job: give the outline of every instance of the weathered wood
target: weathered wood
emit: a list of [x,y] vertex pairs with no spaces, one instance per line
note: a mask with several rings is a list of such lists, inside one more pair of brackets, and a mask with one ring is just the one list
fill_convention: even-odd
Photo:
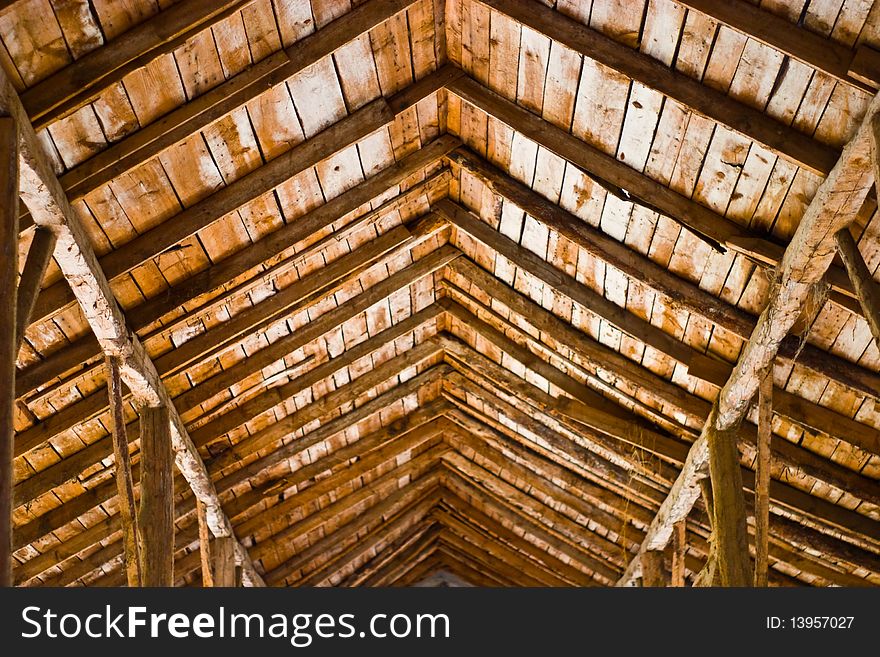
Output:
[[[598,259],[613,266],[631,278],[668,297],[678,306],[724,328],[746,341],[751,335],[756,323],[754,318],[736,307],[712,295],[623,244],[609,237],[512,178],[466,149],[459,149],[449,154],[448,159],[482,181],[491,191],[516,205],[544,224],[566,237]],[[799,341],[790,337],[782,342],[779,355],[788,360],[797,359],[798,363],[819,374],[876,399],[880,399],[880,376],[876,373],[833,355],[809,344],[801,345]],[[714,379],[715,375],[694,373],[694,375]],[[699,369],[696,363],[688,363],[689,368]],[[724,383],[729,375],[729,370],[724,375]]]
[[19,283],[16,310],[15,350],[20,350],[24,337],[25,330],[30,325],[30,319],[38,297],[42,281],[53,253],[56,242],[56,236],[53,230],[41,227],[37,227],[34,232]]
[[122,384],[119,359],[109,355],[107,359],[108,379],[108,390],[110,399],[111,419],[111,433],[113,440],[115,467],[115,477],[120,516],[122,520],[125,568],[129,587],[140,587],[143,581],[138,528],[138,516],[134,492],[123,402]]
[[[784,338],[800,315],[802,304],[815,284],[820,283],[836,253],[835,235],[856,217],[873,182],[871,151],[874,118],[880,103],[880,97],[875,97],[869,106],[866,115],[832,171],[821,185],[805,213],[780,263],[768,303],[761,314],[751,337],[742,352],[730,380],[723,388],[699,439],[691,448],[686,465],[648,532],[646,543],[661,547],[667,545],[672,524],[686,516],[696,500],[699,483],[708,461],[708,441],[710,437],[729,454],[734,441],[719,440],[719,434],[727,434],[739,424],[759,386],[769,370]],[[636,558],[619,583],[623,585],[631,579],[638,567]],[[738,544],[739,534],[735,522],[728,525],[728,537]],[[714,485],[716,528],[720,524],[718,490]],[[728,577],[739,577],[735,564]],[[736,547],[730,547],[729,556],[733,557]]]
[[218,537],[214,539],[212,547],[214,572],[214,586],[219,587],[236,587],[236,563],[235,546],[236,542],[234,537]]
[[681,4],[696,10],[728,26],[850,86],[873,94],[878,85],[866,84],[864,80],[851,76],[852,63],[858,52],[850,49],[832,39],[825,38],[778,15],[742,0],[719,2],[711,0],[682,0]]
[[[515,0],[479,0],[484,4],[505,14],[531,29],[535,30],[583,55],[656,91],[756,142],[761,143],[790,161],[821,175],[829,173],[838,156],[837,152],[789,126],[782,124],[764,113],[670,67],[641,52],[613,39],[537,2],[523,2]],[[824,44],[834,43],[818,37],[814,38]],[[712,6],[723,4],[709,1]]]
[[128,74],[164,53],[171,52],[188,38],[250,4],[254,0],[227,0],[223,2],[205,3],[199,0],[185,0],[137,25],[106,44],[84,55],[71,64],[45,79],[22,94],[22,102],[36,130],[40,130],[53,122],[71,114],[99,97],[102,91]]
[[164,407],[152,408],[146,407],[140,410],[141,492],[138,526],[140,542],[139,552],[142,560],[142,585],[148,587],[169,587],[173,585],[174,517],[173,456],[168,409]]
[[[637,203],[650,210],[670,217],[718,251],[734,250],[763,266],[777,266],[781,261],[785,250],[782,246],[660,183],[554,125],[494,92],[467,76],[462,76],[447,85],[450,91],[483,112],[497,119],[588,174],[595,182],[623,201]],[[828,281],[836,291],[850,298],[846,308],[856,313],[860,312],[851,283],[843,270],[835,266],[827,274]]]
[[6,310],[0,314],[0,587],[13,586],[12,564],[13,560],[12,538],[13,528],[12,520],[14,472],[13,465],[15,425],[15,403],[13,390],[15,386],[15,367],[17,355],[16,328],[16,304],[18,281],[18,128],[14,118],[0,115],[0,296],[0,303]]
[[[880,349],[880,285],[873,278],[848,227],[837,232],[835,237],[838,251],[852,281],[859,301],[872,334],[877,345]],[[880,130],[880,119],[876,125]]]
[[662,551],[647,551],[642,556],[643,563],[641,580],[643,587],[663,587],[666,585],[664,571],[664,556]]
[[[0,70],[0,112],[10,113],[18,121],[20,143],[19,166],[21,180],[20,195],[38,225],[52,228],[58,236],[55,258],[74,293],[85,317],[107,356],[118,358],[121,375],[138,405],[168,406],[170,414],[171,432],[177,465],[197,495],[206,502],[214,535],[231,535],[231,526],[222,509],[213,486],[177,412],[171,406],[170,398],[142,344],[128,328],[122,311],[99,264],[88,236],[63,191],[26,116],[17,94],[5,74]],[[244,554],[248,582],[256,584],[263,582]]]
[[686,521],[683,520],[676,522],[673,528],[673,544],[670,583],[671,587],[684,587],[686,583],[685,577],[686,573],[687,535],[687,530]]
[[[744,495],[737,446],[736,431],[732,429],[723,430],[716,427],[707,434],[709,457],[710,480],[712,485],[714,504],[714,521],[713,530],[720,581],[722,586],[733,587],[749,586],[752,580],[749,557]],[[714,426],[711,414],[706,426]]]
[[199,531],[199,549],[201,569],[202,587],[214,587],[214,582],[212,564],[210,540],[210,531],[207,524],[205,504],[196,498],[197,519]]
[[770,465],[771,442],[772,432],[773,378],[771,369],[760,384],[758,400],[758,445],[756,462],[755,505],[755,555],[754,586],[759,587],[766,587],[768,570],[769,505]]

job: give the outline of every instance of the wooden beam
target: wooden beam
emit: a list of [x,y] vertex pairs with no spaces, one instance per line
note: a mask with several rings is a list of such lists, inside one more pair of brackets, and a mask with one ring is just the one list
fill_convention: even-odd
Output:
[[[843,228],[835,236],[838,252],[845,265],[856,292],[872,335],[877,346],[880,350],[880,285],[875,281],[862,256],[849,228]],[[880,130],[880,120],[876,127]]]
[[110,399],[111,419],[111,433],[113,440],[117,494],[120,516],[122,520],[125,568],[129,587],[138,587],[143,584],[142,565],[138,535],[138,515],[135,500],[123,402],[122,384],[119,360],[113,356],[107,356],[108,374],[108,390]]
[[[52,228],[58,236],[55,258],[73,291],[89,324],[100,343],[105,354],[119,359],[121,376],[140,406],[169,406],[171,431],[178,467],[193,487],[194,493],[202,497],[208,507],[212,531],[221,536],[231,535],[231,527],[223,512],[213,486],[177,412],[172,408],[169,396],[143,346],[127,327],[123,313],[110,288],[108,280],[101,269],[88,237],[64,193],[26,116],[17,94],[5,74],[0,71],[0,112],[9,112],[18,121],[20,143],[19,166],[21,181],[20,195],[38,225]],[[259,584],[261,579],[248,560],[248,581]]]
[[214,586],[219,587],[236,587],[236,574],[235,570],[236,564],[235,545],[236,543],[234,537],[218,537],[214,539],[212,548],[213,556]]
[[[672,524],[686,516],[695,502],[708,460],[708,441],[719,432],[728,432],[739,424],[760,384],[772,365],[781,343],[800,315],[802,303],[809,295],[813,286],[821,281],[836,254],[835,235],[855,218],[873,182],[871,143],[875,115],[880,104],[880,97],[875,97],[867,109],[865,117],[831,173],[820,186],[805,213],[780,263],[768,301],[730,379],[721,391],[699,439],[691,448],[686,465],[652,525],[642,551],[651,543],[654,549],[667,545]],[[637,569],[636,557],[619,583],[625,584]],[[727,458],[733,458],[735,450],[727,449]],[[716,528],[719,513],[716,499]]]
[[664,571],[664,556],[662,551],[647,551],[642,556],[643,563],[641,580],[643,587],[662,587],[666,586]]
[[[786,159],[819,175],[825,175],[831,170],[838,156],[836,151],[770,116],[664,64],[650,56],[617,41],[538,2],[523,2],[519,0],[479,0],[484,4],[582,55],[624,75],[751,140],[763,145]],[[824,45],[832,42],[817,37]]]
[[199,546],[202,586],[208,588],[214,586],[213,567],[213,562],[211,554],[210,535],[210,531],[207,524],[206,507],[202,501],[196,498],[196,504],[198,528],[199,532]]
[[13,586],[12,566],[13,522],[12,518],[14,473],[13,464],[15,425],[15,403],[13,390],[15,386],[15,365],[17,357],[16,328],[16,303],[18,284],[18,210],[19,189],[18,176],[18,129],[15,119],[9,116],[0,116],[0,293],[6,312],[0,313],[0,588]]
[[675,523],[673,530],[673,544],[670,585],[673,587],[684,587],[686,583],[685,577],[686,573],[687,537],[687,532],[686,521],[682,520]]
[[[839,81],[855,89],[873,94],[878,85],[866,84],[864,80],[852,75],[853,61],[864,47],[860,47],[855,51],[834,40],[815,33],[778,15],[742,0],[719,2],[711,0],[683,0],[680,4],[700,12],[729,27]],[[875,78],[880,71],[874,71]]]
[[168,408],[164,407],[152,408],[146,407],[140,410],[140,442],[142,470],[140,508],[138,523],[140,545],[139,550],[142,561],[142,585],[148,587],[169,587],[173,585],[174,517],[173,455]]
[[[719,251],[732,250],[765,267],[776,266],[781,262],[785,249],[765,236],[740,225],[697,202],[665,186],[615,158],[588,144],[487,88],[471,78],[463,76],[449,83],[448,89],[462,99],[488,115],[492,116],[541,146],[585,172],[612,194],[626,202],[633,202],[671,218]],[[835,266],[828,271],[828,281],[843,298],[832,297],[853,313],[860,313],[851,284],[843,270]]]
[[65,117],[98,98],[106,88],[121,81],[124,76],[163,54],[171,52],[196,33],[206,29],[253,2],[253,0],[227,0],[223,2],[204,3],[199,0],[185,0],[136,25],[104,45],[94,49],[22,93],[22,102],[36,130],[41,130],[54,121]]
[[56,236],[54,231],[48,228],[38,227],[34,232],[20,280],[16,308],[16,317],[15,344],[16,352],[21,349],[26,328],[31,324],[30,320],[40,292],[40,288],[56,244]]
[[766,375],[759,388],[758,410],[759,414],[758,427],[758,444],[756,464],[755,501],[755,555],[754,586],[759,587],[767,587],[768,556],[769,518],[770,455],[771,451],[772,419],[773,375],[771,370]]
[[[466,149],[457,149],[448,156],[449,161],[465,169],[486,185],[489,190],[517,206],[539,221],[575,243],[602,262],[608,263],[628,276],[670,299],[679,307],[722,327],[743,340],[748,340],[757,324],[754,317],[706,292],[697,285],[679,277],[646,257],[590,226],[578,217],[569,213]],[[880,401],[880,375],[811,345],[801,345],[800,341],[790,336],[781,343],[779,355],[789,361],[796,359],[799,365]],[[713,381],[717,375],[695,374]],[[700,369],[693,364],[689,363],[689,368]],[[725,373],[722,385],[730,374]]]

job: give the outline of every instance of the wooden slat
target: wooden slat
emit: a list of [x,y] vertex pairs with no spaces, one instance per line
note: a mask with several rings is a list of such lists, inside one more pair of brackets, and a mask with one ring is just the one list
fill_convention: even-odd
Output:
[[[584,222],[464,149],[459,149],[450,154],[449,159],[478,177],[494,192],[569,239],[598,259],[612,265],[633,279],[666,296],[685,309],[707,320],[709,324],[717,324],[744,340],[749,338],[755,326],[756,319],[669,271],[648,258],[594,229]],[[798,363],[820,374],[871,397],[880,400],[880,375],[844,360],[809,344],[801,345],[797,339],[789,338],[781,343],[780,356],[790,360],[797,358]]]
[[[855,289],[866,319],[878,349],[880,349],[880,285],[873,278],[849,229],[844,227],[835,237],[838,251],[845,265]],[[876,127],[880,131],[880,121],[876,121]],[[876,167],[876,171],[880,171],[880,167]]]
[[137,25],[106,44],[82,56],[73,63],[48,77],[22,94],[22,102],[36,130],[41,130],[51,123],[71,114],[100,96],[103,90],[120,80],[130,72],[145,65],[162,54],[170,52],[199,31],[205,30],[248,5],[255,0],[230,0],[208,3],[197,0],[186,0],[172,6],[144,22]]
[[140,547],[139,551],[142,561],[142,585],[146,587],[169,587],[173,585],[174,519],[173,453],[169,426],[168,408],[154,408],[146,407],[140,410],[140,444],[142,469],[140,506],[138,522]]
[[[624,202],[635,202],[650,210],[672,218],[718,251],[733,250],[764,266],[780,264],[785,248],[745,227],[741,226],[692,199],[671,189],[596,148],[589,145],[467,77],[463,76],[447,85],[451,92],[582,170]],[[854,290],[844,271],[836,266],[828,272],[829,283],[842,295],[854,300]],[[856,313],[861,312],[857,303],[843,300],[846,308]]]
[[[480,0],[480,2],[509,16],[525,26],[537,31],[577,52],[658,92],[754,141],[766,146],[786,159],[819,175],[828,174],[839,155],[835,150],[735,99],[665,65],[640,51],[629,47],[537,2],[523,2],[515,0]],[[725,3],[709,2],[713,5],[720,5]],[[820,39],[825,44],[832,42]]]
[[[21,179],[20,195],[38,225],[52,228],[59,237],[55,252],[57,263],[73,289],[84,315],[107,355],[120,359],[122,377],[138,403],[142,405],[167,405],[171,414],[171,431],[178,467],[190,483],[196,495],[202,496],[210,511],[212,530],[219,535],[230,535],[231,529],[199,456],[191,442],[179,417],[170,405],[170,398],[143,346],[127,327],[123,313],[98,262],[90,241],[64,193],[26,116],[17,94],[4,73],[0,72],[0,111],[7,112],[17,119],[20,129],[20,144],[19,167]],[[256,584],[262,581],[247,559],[249,581]]]
[[850,75],[854,58],[857,53],[831,39],[824,38],[777,15],[743,0],[720,2],[709,0],[683,0],[679,3],[698,11],[725,25],[769,46],[852,87],[872,94],[877,87]]
[[110,398],[111,420],[111,433],[113,440],[115,467],[115,478],[123,531],[124,558],[128,587],[140,587],[143,581],[142,565],[138,535],[138,515],[135,501],[128,441],[126,434],[126,421],[124,411],[120,363],[117,358],[111,356],[107,358],[108,378],[108,390]]
[[758,402],[759,417],[758,422],[758,445],[756,463],[755,504],[755,553],[754,586],[759,587],[767,587],[768,558],[769,514],[770,456],[771,451],[773,386],[772,372],[769,372],[761,383]]
[[[699,494],[699,480],[704,477],[709,454],[707,447],[710,436],[725,432],[738,425],[763,378],[771,368],[782,341],[799,317],[802,304],[830,266],[836,252],[835,235],[855,219],[873,182],[871,143],[875,115],[880,104],[880,97],[874,97],[853,139],[847,144],[839,161],[818,190],[802,219],[780,263],[770,297],[728,383],[724,386],[699,439],[691,448],[686,465],[650,528],[642,552],[650,542],[653,550],[668,544],[672,524],[687,515]],[[637,556],[618,583],[623,585],[633,578],[639,566]],[[727,458],[735,458],[735,450],[728,450]],[[717,518],[719,501],[715,500]]]
[[26,329],[30,324],[31,317],[35,306],[42,282],[53,253],[56,241],[56,234],[50,229],[38,227],[34,232],[20,280],[16,309],[15,348],[17,352],[21,347]]
[[17,356],[16,329],[16,301],[18,281],[18,202],[19,194],[18,171],[18,130],[15,119],[9,116],[0,116],[0,197],[0,292],[6,312],[0,313],[0,587],[13,586],[12,565],[13,525],[12,520],[14,471],[13,464],[15,421],[15,404],[12,391],[15,385],[15,365]]

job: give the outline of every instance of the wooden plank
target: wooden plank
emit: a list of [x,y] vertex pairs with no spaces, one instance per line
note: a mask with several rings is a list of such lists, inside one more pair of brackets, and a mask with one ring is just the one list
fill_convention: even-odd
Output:
[[873,94],[877,84],[866,84],[865,80],[849,74],[857,53],[834,40],[822,37],[814,32],[773,13],[743,0],[735,0],[721,3],[711,0],[682,0],[680,4],[698,11],[732,28],[854,88]]
[[770,371],[762,382],[759,390],[758,409],[759,413],[758,426],[758,442],[755,483],[755,552],[754,587],[767,587],[768,565],[770,455],[771,454],[773,378]]
[[30,325],[31,316],[39,294],[41,285],[53,253],[56,241],[56,234],[50,229],[39,227],[35,229],[28,253],[19,283],[16,311],[16,328],[14,340],[16,352],[21,348],[26,328]]
[[820,175],[828,174],[839,156],[836,151],[777,121],[757,110],[703,84],[699,80],[677,72],[652,58],[537,2],[524,3],[513,0],[479,0],[484,4],[543,34],[561,44],[689,107],[694,111],[750,139],[766,146],[783,157]]
[[[736,450],[728,447],[733,440],[718,440],[720,436],[739,424],[760,384],[771,368],[782,341],[799,317],[803,303],[824,276],[836,253],[835,235],[856,218],[873,183],[873,163],[871,151],[873,125],[880,102],[880,97],[874,97],[856,133],[844,149],[841,158],[816,193],[785,252],[776,273],[775,286],[750,338],[742,352],[732,375],[720,394],[698,440],[691,448],[686,465],[650,528],[642,552],[648,543],[661,547],[667,544],[673,523],[686,516],[696,501],[700,479],[704,477],[709,455],[707,446],[710,436],[725,452],[719,455],[729,462],[736,457]],[[727,546],[727,553],[734,559],[740,539],[737,525],[745,523],[734,516],[723,536],[737,544]],[[638,569],[638,556],[631,563],[619,584],[624,586]],[[734,567],[727,575],[740,576]],[[719,462],[720,471],[731,469]],[[716,521],[718,517],[718,502],[716,498]]]
[[174,519],[173,454],[168,409],[164,407],[154,408],[146,407],[140,410],[140,444],[142,469],[140,506],[138,522],[140,547],[139,551],[142,561],[142,585],[146,587],[169,587],[173,585]]
[[[38,225],[54,228],[58,237],[55,253],[58,264],[73,289],[85,317],[107,355],[119,359],[122,377],[139,405],[166,405],[171,409],[169,396],[143,346],[127,327],[123,313],[111,290],[86,233],[63,191],[26,116],[17,94],[4,73],[0,72],[0,112],[9,112],[18,121],[20,143],[19,168],[21,179],[20,195]],[[213,531],[219,535],[231,535],[231,529],[212,484],[179,416],[174,410],[171,414],[171,430],[178,467],[190,483],[196,495],[200,495],[209,507]],[[242,561],[248,568],[247,576],[250,583],[258,584],[262,581],[245,555]]]
[[15,384],[15,367],[18,348],[15,339],[17,326],[16,313],[16,302],[18,282],[18,205],[19,193],[18,170],[18,128],[14,118],[0,115],[0,176],[0,292],[6,312],[0,314],[0,398],[0,588],[13,586],[12,564],[13,560],[13,522],[12,518],[14,473],[13,462],[15,427],[15,404],[13,391]]
[[108,390],[110,398],[111,420],[111,433],[113,440],[115,467],[115,477],[120,516],[122,520],[124,560],[128,587],[141,587],[143,580],[138,533],[138,515],[135,500],[123,402],[122,383],[120,372],[120,361],[110,355],[107,359],[108,379]]
[[41,130],[53,122],[69,115],[96,99],[109,87],[121,81],[125,75],[145,65],[162,54],[169,53],[197,33],[207,29],[250,4],[255,0],[227,0],[223,2],[205,3],[198,0],[187,0],[174,5],[79,58],[71,64],[38,83],[22,94],[22,102],[36,130]]
[[[594,181],[615,197],[625,202],[635,202],[649,210],[661,213],[673,219],[720,253],[729,250],[740,253],[759,264],[775,266],[781,261],[784,248],[763,236],[738,224],[688,197],[669,188],[548,122],[467,77],[461,77],[447,85],[450,91],[469,103],[506,124],[521,134],[584,171]],[[854,292],[845,272],[835,266],[829,273],[829,281],[837,292],[854,299]],[[847,309],[859,312],[858,305],[854,303],[845,305]]]
[[[848,227],[844,228],[835,235],[837,248],[847,270],[875,342],[880,350],[880,285],[873,278]],[[874,122],[880,131],[880,120]],[[880,172],[880,167],[875,166]]]

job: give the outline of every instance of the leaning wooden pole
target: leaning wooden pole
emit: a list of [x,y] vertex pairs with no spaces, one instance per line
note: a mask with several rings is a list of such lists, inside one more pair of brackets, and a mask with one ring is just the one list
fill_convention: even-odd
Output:
[[768,583],[769,519],[769,496],[772,423],[772,408],[773,378],[771,370],[764,379],[759,389],[758,410],[758,427],[755,494],[755,555],[754,586],[759,587],[766,587]]
[[173,453],[168,410],[165,406],[156,408],[146,407],[140,410],[141,487],[140,510],[138,522],[142,579],[142,585],[148,587],[171,587],[173,582],[174,524]]
[[24,338],[24,334],[34,309],[40,289],[41,284],[52,256],[56,244],[57,238],[55,231],[50,228],[36,226],[19,283],[19,292],[16,307],[16,325],[15,338],[16,352],[20,349]]
[[0,119],[0,225],[0,291],[5,312],[0,313],[0,586],[7,587],[13,585],[12,570],[12,533],[14,428],[15,388],[15,367],[17,352],[15,341],[16,319],[15,311],[18,270],[18,143],[17,127],[13,118],[3,115]]
[[221,587],[236,587],[236,565],[233,538],[229,537],[219,537],[214,540],[213,546],[214,560],[214,586]]
[[139,587],[142,581],[138,539],[138,521],[134,495],[131,465],[126,432],[126,421],[124,411],[122,385],[118,360],[113,357],[107,357],[108,384],[114,453],[116,468],[115,476],[119,511],[123,530],[124,558],[128,587]]
[[684,587],[686,582],[685,578],[686,574],[686,569],[685,565],[687,549],[686,520],[682,520],[674,524],[673,533],[673,546],[671,570],[671,578],[670,585],[673,587]]
[[848,227],[840,231],[835,236],[839,253],[849,275],[868,324],[878,349],[880,349],[880,284],[874,280],[859,250],[856,242]]

